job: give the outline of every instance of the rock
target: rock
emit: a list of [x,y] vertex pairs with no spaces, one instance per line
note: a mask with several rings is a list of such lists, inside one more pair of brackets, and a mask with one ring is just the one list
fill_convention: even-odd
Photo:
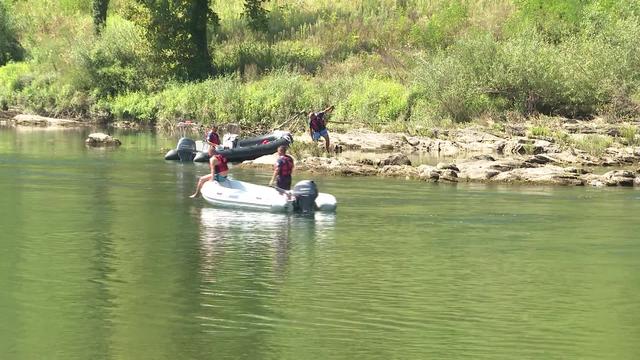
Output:
[[420,139],[413,137],[409,137],[403,136],[403,140],[404,140],[410,145],[414,147],[418,146],[420,143],[421,142]]
[[387,165],[380,169],[379,174],[383,176],[398,177],[404,177],[415,178],[419,177],[418,169],[408,165]]
[[373,160],[369,159],[360,159],[356,161],[358,163],[364,165],[374,166],[375,164]]
[[521,140],[509,140],[511,141],[507,141],[503,144],[501,144],[501,146],[498,151],[499,153],[508,154],[518,154],[522,155],[526,153],[527,151],[524,145]]
[[640,177],[636,177],[634,180],[634,185],[636,186],[640,186]]
[[495,158],[489,155],[485,154],[481,154],[479,155],[475,155],[471,157],[470,156],[470,160],[482,160],[491,161],[495,161]]
[[112,137],[110,135],[102,133],[93,133],[88,135],[88,137],[85,141],[86,145],[94,147],[107,146],[120,146],[121,144],[120,140]]
[[606,173],[601,177],[602,181],[608,186],[633,186],[636,177],[634,173],[630,171],[624,170],[614,170]]
[[440,175],[439,180],[443,180],[451,182],[458,182],[458,176],[456,172],[452,170],[448,169],[444,170],[443,170]]
[[31,115],[21,114],[13,117],[13,121],[15,125],[22,126],[27,126],[46,127],[50,126],[59,127],[70,127],[81,126],[86,125],[81,122],[73,120],[64,119],[60,119],[45,117],[37,115]]
[[456,172],[458,172],[460,171],[458,167],[454,164],[444,163],[445,162],[441,162],[437,164],[436,167],[439,170],[448,170],[446,169],[452,170]]
[[526,163],[533,164],[545,164],[550,163],[555,161],[551,158],[547,156],[542,154],[539,154],[537,155],[532,156],[525,160]]
[[407,156],[401,153],[397,153],[391,155],[385,159],[380,161],[377,166],[396,165],[411,165],[411,161],[409,160]]
[[576,185],[583,185],[583,181],[578,178],[577,174],[567,172],[564,168],[552,165],[547,165],[547,166],[532,168],[520,168],[498,174],[494,179],[498,181],[513,182],[525,182],[543,184]]
[[433,166],[425,165],[420,165],[417,169],[418,174],[418,178],[424,181],[438,181],[440,176],[440,172],[435,168]]

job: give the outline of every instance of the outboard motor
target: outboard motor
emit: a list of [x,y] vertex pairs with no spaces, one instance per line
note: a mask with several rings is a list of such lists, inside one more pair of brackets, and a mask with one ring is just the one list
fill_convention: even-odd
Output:
[[238,135],[236,134],[228,133],[223,136],[223,142],[222,144],[225,148],[232,149],[236,148],[238,143]]
[[318,195],[317,187],[314,181],[310,180],[304,180],[295,184],[291,193],[295,196],[294,209],[301,212],[306,213],[315,211],[316,207],[315,201]]
[[183,137],[178,141],[177,148],[178,156],[181,161],[185,162],[186,161],[193,161],[196,153],[196,145],[195,141],[189,138]]

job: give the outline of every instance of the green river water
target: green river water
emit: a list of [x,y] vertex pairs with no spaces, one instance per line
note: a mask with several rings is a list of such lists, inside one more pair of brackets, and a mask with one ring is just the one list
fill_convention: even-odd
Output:
[[[339,204],[337,213],[313,218],[218,209],[187,197],[193,191],[197,176],[207,173],[207,165],[164,162],[162,148],[172,147],[176,140],[147,133],[116,132],[124,146],[114,150],[84,148],[85,130],[51,131],[0,129],[0,359],[640,359],[640,191],[634,189],[461,184],[453,185],[378,178],[345,178],[296,173],[294,179],[314,178],[322,191],[335,195]],[[234,178],[267,184],[269,171],[231,169]]]

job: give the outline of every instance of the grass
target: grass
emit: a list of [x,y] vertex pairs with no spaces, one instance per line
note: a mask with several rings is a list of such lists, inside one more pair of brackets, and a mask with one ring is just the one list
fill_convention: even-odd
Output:
[[605,135],[593,134],[588,134],[581,136],[575,136],[571,137],[571,144],[576,148],[584,151],[594,156],[600,156],[605,153],[606,149],[613,144],[613,139],[609,136]]

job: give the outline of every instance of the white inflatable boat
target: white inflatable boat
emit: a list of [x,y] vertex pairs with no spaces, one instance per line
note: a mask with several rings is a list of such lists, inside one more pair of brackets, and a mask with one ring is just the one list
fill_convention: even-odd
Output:
[[293,211],[306,212],[321,211],[332,212],[336,210],[337,204],[336,198],[332,195],[318,192],[316,184],[309,180],[304,180],[297,183],[292,190],[288,191],[271,187],[228,179],[220,183],[213,181],[206,182],[201,189],[202,197],[208,202],[214,205],[224,207],[241,208],[274,212],[286,212]]

